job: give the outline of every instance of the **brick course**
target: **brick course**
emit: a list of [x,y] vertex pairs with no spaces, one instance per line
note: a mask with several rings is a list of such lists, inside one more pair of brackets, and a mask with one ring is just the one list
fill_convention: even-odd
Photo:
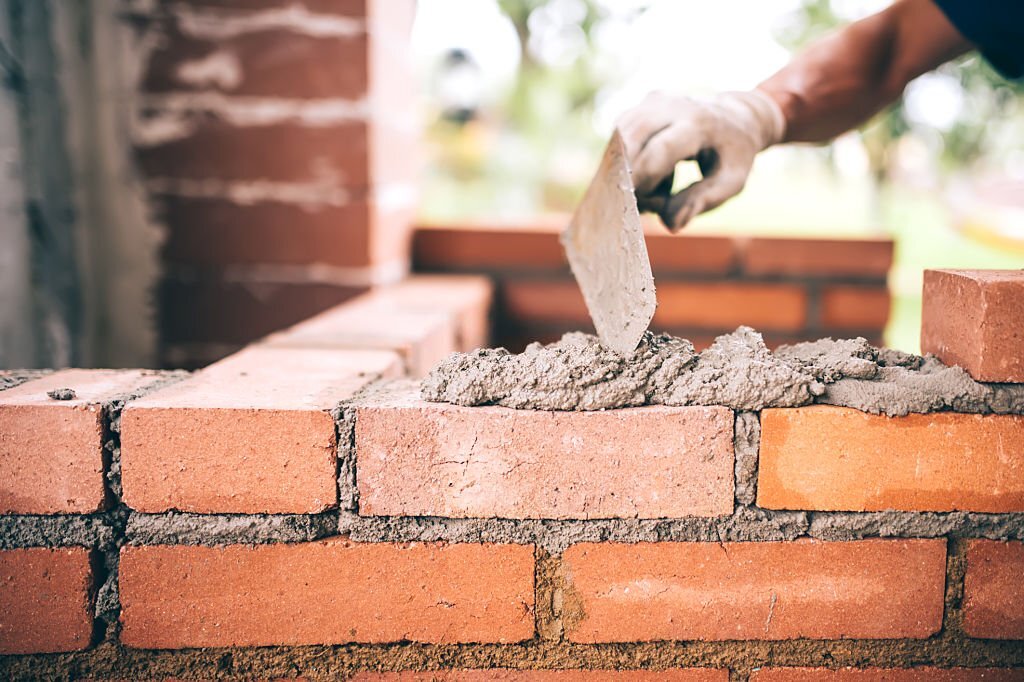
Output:
[[90,551],[84,548],[49,549],[45,547],[0,551],[0,654],[50,653],[85,649],[90,643],[93,626],[92,604],[93,576],[90,561]]
[[803,542],[586,544],[574,545],[563,554],[568,638],[574,642],[616,642],[673,640],[791,639],[796,638],[926,638],[941,629],[945,580],[945,542],[941,540],[868,540],[853,542]]
[[518,545],[352,543],[338,539],[314,543],[215,547],[163,546],[126,546],[122,551],[119,576],[122,605],[122,641],[129,647],[166,648],[324,644],[355,642],[517,642],[533,636],[533,548]]
[[895,510],[1007,512],[1024,511],[1024,459],[1014,454],[1024,452],[1024,416],[939,413],[915,414],[894,418],[867,414],[851,408],[819,405],[793,409],[766,409],[761,414],[761,442],[758,484],[758,505],[773,509],[865,511]]
[[651,518],[731,514],[733,507],[733,413],[725,407],[649,407],[601,412],[563,412],[523,411],[499,407],[464,407],[420,401],[414,387],[378,396],[356,409],[356,445],[360,513],[368,515],[528,518]]

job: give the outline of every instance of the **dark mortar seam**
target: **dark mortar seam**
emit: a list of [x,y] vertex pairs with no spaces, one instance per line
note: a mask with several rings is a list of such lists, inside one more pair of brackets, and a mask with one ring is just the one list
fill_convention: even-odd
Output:
[[99,554],[94,582],[96,590],[94,632],[95,641],[114,641],[119,637],[120,625],[119,619],[121,608],[118,581],[120,547],[125,543],[126,527],[130,509],[124,504],[121,480],[121,416],[126,405],[132,401],[185,379],[189,373],[181,371],[154,372],[160,378],[134,391],[124,393],[104,403],[102,407],[102,426],[105,439],[103,447],[105,487],[111,506],[106,515],[106,520],[110,525],[113,542]]

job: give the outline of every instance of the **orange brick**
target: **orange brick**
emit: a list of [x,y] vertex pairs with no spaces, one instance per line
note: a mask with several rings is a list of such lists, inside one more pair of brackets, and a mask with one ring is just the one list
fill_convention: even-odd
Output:
[[459,320],[456,315],[444,310],[398,309],[386,300],[364,295],[270,336],[263,342],[268,346],[287,348],[356,349],[378,349],[395,351],[403,357],[406,371],[414,376],[425,376],[439,361],[458,349]]
[[750,682],[974,682],[978,680],[989,682],[1012,682],[1019,681],[1024,670],[1020,669],[976,668],[950,668],[917,667],[900,669],[894,668],[846,668],[836,669],[814,668],[764,668],[754,671],[750,677]]
[[378,289],[368,294],[363,300],[370,300],[394,309],[420,312],[443,311],[455,316],[457,320],[457,350],[467,351],[488,346],[490,331],[489,319],[493,286],[488,278],[476,275],[414,275],[397,284]]
[[1024,584],[1020,581],[1024,573],[1024,542],[970,541],[967,550],[967,571],[965,577],[963,611],[965,632],[972,637],[999,639],[1024,639]]
[[543,682],[729,682],[729,671],[724,669],[693,668],[689,669],[647,670],[509,670],[505,669],[487,670],[448,670],[427,672],[373,673],[368,672],[358,673],[351,678],[351,682]]
[[924,275],[921,343],[923,352],[935,354],[947,364],[963,366],[976,380],[996,382],[1024,382],[1024,270],[926,270]]
[[854,409],[819,405],[792,409],[769,409],[761,412],[761,438],[757,504],[772,509],[875,511],[879,510],[1012,512],[1024,510],[1024,428],[1024,416],[1002,415],[974,415],[947,413],[915,414],[894,418],[867,414]]
[[[72,369],[54,373],[0,393],[0,512],[28,514],[87,513],[103,509],[107,502],[104,481],[104,433],[101,405],[121,395],[132,392],[156,380],[156,374],[134,370],[123,371]],[[72,400],[53,400],[46,393],[58,388],[72,388],[78,396]]]
[[329,411],[376,375],[395,376],[401,371],[399,357],[389,352],[362,351],[284,350],[252,347],[215,364],[192,377],[132,403],[121,416],[122,482],[125,502],[134,509],[146,512],[177,510],[208,513],[313,513],[336,505],[336,445],[334,421]]
[[122,641],[129,647],[169,649],[203,647],[325,644],[353,642],[516,642],[534,636],[533,547],[520,545],[351,543],[340,539],[312,543],[214,547],[186,546],[128,546],[122,550],[119,574],[122,609]]
[[846,286],[830,286],[823,289],[821,295],[821,310],[820,323],[822,327],[839,330],[867,330],[884,328],[888,321],[890,310],[890,294],[885,287],[874,288]]
[[677,640],[892,638],[925,638],[941,629],[945,575],[945,540],[868,540],[852,542],[823,542],[804,540],[793,542],[581,544],[570,547],[563,555],[566,586],[567,636],[571,641],[584,643]]
[[[651,325],[655,328],[688,327],[715,329],[732,329],[743,324],[766,330],[798,330],[805,324],[806,292],[797,285],[723,282],[710,283],[662,281],[657,284],[658,306]],[[568,278],[563,280],[540,281],[534,280],[514,280],[505,282],[501,288],[505,309],[512,318],[534,322],[589,323],[590,318],[577,283]]]
[[[440,270],[558,270],[568,273],[568,265],[557,234],[570,222],[566,215],[563,220],[554,219],[529,225],[455,224],[417,226],[414,238],[414,260],[419,268]],[[729,237],[683,235],[671,236],[659,231],[649,231],[646,237],[652,268],[656,274],[725,273],[733,270],[736,260],[736,242]]]
[[528,226],[518,227],[489,227],[474,225],[446,226],[416,226],[413,238],[413,259],[417,269],[442,270],[554,269],[568,273],[568,263],[558,237],[557,228],[546,229]]
[[0,551],[0,654],[48,653],[80,650],[88,647],[92,636],[93,622],[91,596],[94,588],[89,549],[77,547],[59,549],[35,548]]
[[742,251],[743,272],[753,275],[778,275],[802,277],[819,277],[834,278],[843,276],[871,278],[884,280],[892,263],[894,246],[893,240],[888,238],[870,239],[750,238]]
[[399,388],[356,410],[357,481],[360,494],[360,513],[368,515],[526,518],[650,518],[724,515],[733,511],[733,415],[724,407],[652,407],[590,412],[525,411],[499,407],[465,407],[420,401],[416,389]]

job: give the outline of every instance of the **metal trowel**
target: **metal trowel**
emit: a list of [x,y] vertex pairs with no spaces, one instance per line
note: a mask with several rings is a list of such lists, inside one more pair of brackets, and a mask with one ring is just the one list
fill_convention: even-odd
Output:
[[589,312],[602,344],[624,355],[632,354],[651,322],[657,304],[654,282],[624,144],[617,129],[607,147],[598,170],[561,238],[573,273],[581,289]]

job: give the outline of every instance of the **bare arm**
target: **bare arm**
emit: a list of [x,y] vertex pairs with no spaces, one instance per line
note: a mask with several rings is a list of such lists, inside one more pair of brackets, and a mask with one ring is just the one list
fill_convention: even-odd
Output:
[[852,24],[812,45],[781,70],[757,87],[779,105],[786,120],[785,141],[817,142],[827,140],[860,124],[898,97],[910,80],[973,48],[931,0],[897,0],[890,8]]

